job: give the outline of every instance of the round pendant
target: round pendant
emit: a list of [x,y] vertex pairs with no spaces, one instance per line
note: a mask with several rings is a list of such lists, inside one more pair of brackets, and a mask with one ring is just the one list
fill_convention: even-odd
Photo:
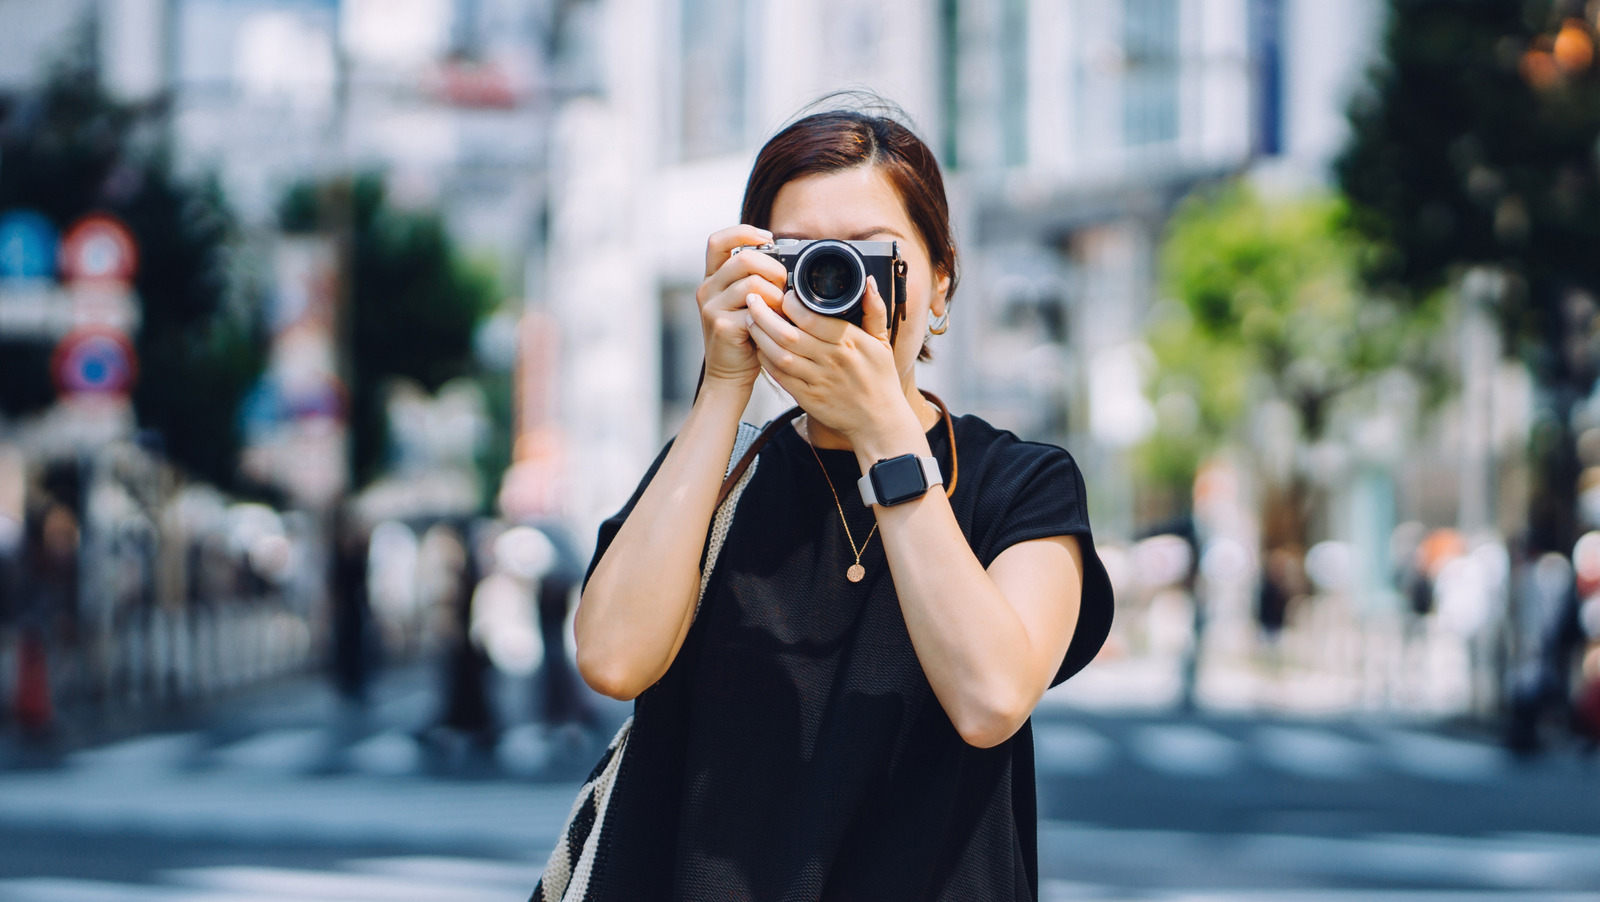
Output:
[[850,566],[847,571],[847,577],[850,582],[855,583],[860,582],[864,577],[866,572],[864,567],[857,563]]

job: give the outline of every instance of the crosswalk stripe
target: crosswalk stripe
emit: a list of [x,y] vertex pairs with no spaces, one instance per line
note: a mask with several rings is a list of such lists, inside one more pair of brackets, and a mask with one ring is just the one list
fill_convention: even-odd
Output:
[[73,753],[67,760],[71,767],[89,769],[109,769],[125,772],[146,772],[173,768],[196,753],[202,745],[200,734],[192,732],[166,733],[143,736]]
[[330,732],[320,728],[269,730],[212,751],[212,758],[226,765],[253,770],[283,772],[296,772],[310,769],[322,761],[330,748]]
[[177,889],[169,886],[117,883],[67,878],[20,878],[0,881],[0,902],[274,902],[273,897],[254,894],[218,893],[209,891]]
[[538,863],[519,863],[435,856],[405,856],[389,858],[350,860],[343,865],[352,870],[439,882],[494,885],[531,889],[542,874],[543,856]]
[[1411,731],[1390,730],[1384,732],[1383,739],[1389,761],[1396,769],[1414,776],[1449,782],[1479,782],[1495,778],[1509,766],[1509,755],[1498,747]]
[[1600,886],[1600,841],[1567,837],[1565,842],[1545,842],[1525,837],[1456,837],[1420,834],[1389,834],[1342,837],[1283,834],[1205,834],[1177,831],[1109,828],[1061,821],[1041,820],[1039,836],[1040,859],[1059,872],[1071,873],[1083,867],[1124,869],[1142,874],[1156,886],[1169,877],[1162,865],[1206,860],[1213,875],[1247,874],[1257,886],[1280,879],[1298,884],[1335,880],[1406,886],[1449,885],[1485,888],[1505,892],[1539,889],[1557,892]]
[[195,868],[171,871],[163,875],[170,883],[226,893],[253,894],[277,898],[340,900],[344,902],[496,902],[506,902],[507,894],[504,887],[473,886],[453,881],[429,881],[411,877],[267,867],[239,867]]
[[1067,723],[1046,723],[1036,727],[1034,737],[1037,767],[1040,773],[1053,774],[1090,775],[1104,771],[1116,757],[1116,745],[1102,734],[1083,726]]
[[69,878],[30,878],[0,879],[0,902],[238,902],[450,902],[511,902],[524,898],[539,877],[533,864],[438,856],[417,856],[382,859],[360,859],[343,862],[329,870],[259,867],[208,867],[176,869],[159,874],[160,883],[127,883]]
[[1269,726],[1254,730],[1251,745],[1264,762],[1277,769],[1302,777],[1327,780],[1353,780],[1368,775],[1375,753],[1371,746],[1326,730],[1301,727]]
[[1239,769],[1243,757],[1239,743],[1205,727],[1188,724],[1145,725],[1133,731],[1130,749],[1135,758],[1151,769],[1169,776],[1219,778]]
[[355,770],[365,773],[390,776],[401,776],[418,772],[421,765],[422,753],[414,739],[397,731],[384,731],[354,745],[348,751],[349,761]]
[[[1136,722],[1108,733],[1097,724],[1043,717],[1034,723],[1036,757],[1041,775],[1084,778],[1105,772],[1124,756],[1155,772],[1182,778],[1217,778],[1253,763],[1308,780],[1357,780],[1382,771],[1447,782],[1479,782],[1497,777],[1508,766],[1507,754],[1494,745],[1449,738],[1414,730],[1360,727],[1344,731],[1333,727],[1281,724],[1257,726],[1236,740],[1201,722]],[[326,767],[355,776],[398,778],[423,774],[426,753],[412,735],[390,728],[343,747],[335,728],[270,728],[211,750],[200,733],[189,732],[142,737],[76,753],[68,759],[69,771],[82,776],[174,775],[188,781],[202,774],[257,773],[264,776],[296,776]],[[549,740],[531,726],[508,732],[495,752],[503,774],[513,778],[537,777],[550,760]]]

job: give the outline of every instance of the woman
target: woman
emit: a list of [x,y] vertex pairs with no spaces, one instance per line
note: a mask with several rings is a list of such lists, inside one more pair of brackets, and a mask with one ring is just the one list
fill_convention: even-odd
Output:
[[[703,385],[683,425],[622,511],[604,524],[575,620],[578,666],[586,682],[607,696],[637,700],[634,725],[608,813],[607,866],[594,896],[604,899],[916,899],[1031,900],[1037,897],[1036,824],[1030,714],[1044,691],[1088,663],[1110,628],[1111,590],[1090,538],[1081,476],[1067,452],[996,430],[974,416],[951,420],[915,386],[915,365],[927,335],[946,319],[958,272],[942,179],[929,148],[891,118],[845,110],[811,115],[786,128],[763,148],[749,177],[740,224],[710,236],[699,301],[705,345]],[[869,284],[861,326],[811,312],[786,288],[785,266],[767,254],[735,251],[779,238],[895,240],[907,265],[905,313],[893,342],[883,297]],[[697,613],[701,556],[741,413],[763,368],[805,411],[763,446]],[[876,463],[908,454],[937,459],[943,483],[904,503],[864,506],[854,484]]]

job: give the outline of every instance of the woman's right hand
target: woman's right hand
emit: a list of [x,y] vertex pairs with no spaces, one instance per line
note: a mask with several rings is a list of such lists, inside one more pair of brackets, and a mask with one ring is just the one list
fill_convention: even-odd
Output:
[[695,294],[700,311],[705,349],[705,382],[720,381],[746,388],[753,384],[759,372],[755,346],[750,339],[746,299],[749,294],[756,294],[775,308],[781,306],[787,275],[783,265],[767,254],[754,252],[732,253],[736,247],[768,244],[774,239],[770,232],[747,225],[739,225],[715,232],[707,241],[706,276]]

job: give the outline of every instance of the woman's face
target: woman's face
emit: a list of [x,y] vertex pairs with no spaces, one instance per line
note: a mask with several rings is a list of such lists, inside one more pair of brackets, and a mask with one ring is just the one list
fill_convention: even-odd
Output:
[[[929,314],[943,315],[949,280],[934,273],[927,251],[896,190],[876,166],[863,166],[847,170],[805,176],[786,183],[775,195],[768,229],[778,238],[899,241],[900,254],[907,264],[907,314],[899,329],[895,351],[896,366],[903,380],[910,377],[923,340]],[[879,286],[885,294],[890,286]]]

